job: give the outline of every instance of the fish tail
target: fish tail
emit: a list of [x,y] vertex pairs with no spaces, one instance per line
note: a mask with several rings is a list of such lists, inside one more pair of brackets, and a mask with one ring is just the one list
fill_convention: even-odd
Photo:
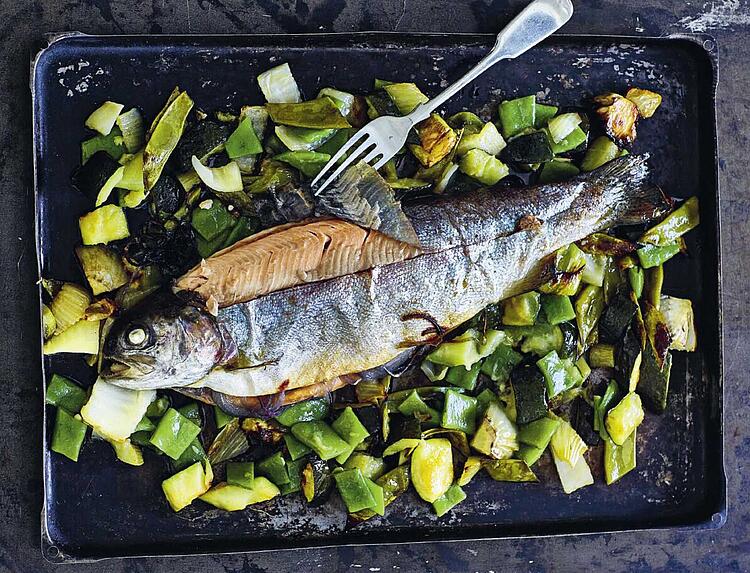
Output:
[[649,182],[650,170],[648,164],[649,154],[629,155],[613,160],[591,173],[592,178],[610,197],[609,203],[613,209],[610,214],[611,226],[643,224],[660,217],[672,208],[673,202],[658,186]]

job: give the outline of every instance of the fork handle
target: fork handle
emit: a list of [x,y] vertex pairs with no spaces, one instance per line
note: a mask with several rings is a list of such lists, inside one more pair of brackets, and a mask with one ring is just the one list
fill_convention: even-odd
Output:
[[406,117],[415,124],[429,117],[430,113],[442,105],[459,91],[500,60],[516,58],[546,38],[565,24],[570,18],[573,12],[572,0],[534,0],[515,17],[498,35],[493,49],[474,67],[458,80],[433,99],[419,106]]

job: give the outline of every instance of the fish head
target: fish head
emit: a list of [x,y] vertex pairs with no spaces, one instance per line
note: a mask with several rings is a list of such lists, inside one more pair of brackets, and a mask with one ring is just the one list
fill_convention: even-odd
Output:
[[108,335],[103,350],[104,365],[101,376],[114,384],[133,389],[148,389],[186,386],[195,382],[204,376],[216,365],[222,362],[227,353],[227,340],[214,317],[204,310],[195,306],[176,303],[172,303],[162,306],[151,306],[125,315],[117,321]]

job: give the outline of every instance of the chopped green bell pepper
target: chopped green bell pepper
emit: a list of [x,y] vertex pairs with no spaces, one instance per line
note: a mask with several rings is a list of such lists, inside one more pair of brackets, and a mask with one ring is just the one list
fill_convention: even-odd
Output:
[[383,516],[385,511],[385,492],[383,487],[372,480],[365,477],[365,482],[375,502],[375,503],[370,509],[378,515]]
[[193,440],[178,458],[172,462],[172,466],[175,471],[179,471],[197,462],[202,462],[208,459],[205,451],[198,437],[193,439]]
[[349,449],[335,458],[341,465],[345,462],[357,446],[370,435],[368,431],[362,424],[354,412],[351,407],[347,407],[337,419],[332,424],[333,430],[349,444]]
[[160,420],[150,439],[150,443],[176,461],[201,431],[200,426],[194,423],[173,408],[169,408]]
[[290,427],[300,422],[314,421],[323,419],[328,415],[330,408],[330,404],[328,400],[321,398],[315,398],[313,399],[296,403],[289,407],[276,417],[276,421],[285,426]]
[[560,420],[546,416],[524,425],[520,426],[519,431],[518,438],[521,443],[543,450],[548,446],[551,439],[559,426]]
[[286,446],[290,456],[293,461],[297,460],[301,458],[312,451],[312,450],[298,440],[290,434],[285,434],[284,439]]
[[493,382],[500,384],[505,384],[510,377],[511,372],[524,358],[509,346],[502,344],[495,349],[495,351],[482,363],[481,372],[491,378]]
[[137,425],[133,433],[144,432],[153,432],[156,428],[156,424],[150,419],[145,415]]
[[242,487],[251,488],[255,477],[254,468],[254,462],[250,461],[251,462],[227,462],[226,469],[227,483]]
[[451,384],[465,389],[469,391],[473,390],[475,388],[479,372],[483,364],[483,361],[478,361],[468,370],[462,366],[456,366],[449,368],[445,377],[445,380]]
[[541,305],[548,322],[552,325],[557,325],[563,322],[575,319],[575,311],[569,297],[568,296],[551,294],[543,294],[540,299]]
[[546,125],[550,119],[551,119],[558,113],[558,107],[551,105],[541,104],[537,102],[535,105],[535,117],[534,128],[540,129]]
[[423,401],[418,392],[414,390],[398,405],[398,411],[405,416],[410,417],[415,417],[421,421],[429,424],[436,425],[440,423],[441,416],[439,412],[429,406]]
[[312,421],[300,422],[292,426],[291,430],[294,437],[317,453],[322,460],[328,460],[337,456],[349,450],[349,444],[340,437],[329,425],[322,421]]
[[149,404],[145,415],[150,418],[159,418],[163,416],[170,407],[170,400],[166,396],[162,396],[157,398]]
[[377,504],[366,479],[358,468],[357,468],[334,473],[334,478],[341,497],[345,504],[349,513],[353,513],[365,509],[374,508]]
[[198,234],[196,237],[196,250],[201,258],[206,259],[223,248],[231,232],[231,229],[226,229],[217,236],[217,237],[210,241],[205,240]]
[[544,163],[539,174],[538,183],[543,184],[556,183],[565,181],[579,174],[580,170],[571,162],[558,160],[554,160],[549,162]]
[[54,405],[65,410],[71,414],[78,414],[87,400],[87,392],[82,388],[67,378],[54,373],[45,394],[45,400],[47,404]]
[[289,477],[285,460],[281,452],[275,452],[275,453],[259,462],[256,469],[257,473],[266,477],[272,482],[278,486],[289,483]]
[[477,421],[481,420],[488,407],[491,402],[495,402],[499,401],[497,397],[490,389],[486,388],[476,396],[477,403]]
[[645,269],[662,265],[681,251],[681,245],[677,243],[662,246],[650,245],[645,245],[637,250],[637,255],[641,265]]
[[348,443],[353,446],[357,446],[371,434],[369,432],[361,422],[351,407],[346,407],[336,420],[331,424],[334,431]]
[[[223,204],[219,201],[215,199],[209,199],[200,203],[197,208],[193,210],[191,221],[193,229],[206,241],[209,242],[216,240],[222,233],[228,233],[234,224],[235,220]],[[221,241],[222,245],[226,238]]]
[[568,359],[561,359],[555,350],[551,352],[536,362],[545,379],[549,396],[551,398],[566,390],[576,387],[582,383],[582,377],[576,366]]
[[56,417],[50,448],[51,450],[64,456],[77,463],[77,461],[81,447],[85,438],[88,427],[85,423],[78,419],[62,408],[58,406]]
[[534,325],[540,309],[540,293],[534,291],[518,295],[503,301],[503,314],[502,321],[504,325],[523,326],[527,326]]
[[247,117],[241,121],[236,129],[228,138],[225,144],[225,150],[229,158],[233,159],[261,153],[263,149],[258,137],[253,128],[251,117]]
[[518,458],[526,463],[530,467],[537,462],[544,452],[546,448],[538,448],[529,444],[521,443],[519,449],[516,453]]
[[183,406],[178,409],[179,413],[181,414],[200,427],[202,424],[202,420],[200,410],[200,406],[195,402],[190,402]]
[[499,107],[499,117],[501,126],[502,134],[506,139],[518,134],[527,129],[534,127],[536,116],[536,103],[534,94],[524,97],[502,102]]
[[[132,444],[137,446],[144,447],[152,447],[150,443],[151,431],[136,431],[128,438]],[[161,455],[161,452],[157,450],[153,450],[158,454]]]
[[466,498],[466,495],[459,485],[453,484],[442,496],[434,501],[432,505],[438,517],[442,516]]
[[257,221],[241,215],[236,221],[234,225],[229,232],[221,247],[222,249],[232,245],[241,240],[257,232],[258,228]]
[[473,434],[476,429],[476,419],[477,403],[476,399],[469,396],[464,395],[453,390],[448,390],[445,395],[444,407],[442,415],[441,424],[442,428],[459,430],[469,435]]

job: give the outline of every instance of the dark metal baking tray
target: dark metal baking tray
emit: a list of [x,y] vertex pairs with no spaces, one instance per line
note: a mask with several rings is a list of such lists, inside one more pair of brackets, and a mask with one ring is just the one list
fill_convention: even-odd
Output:
[[[676,353],[668,409],[662,417],[648,416],[639,433],[638,468],[613,487],[604,485],[600,464],[592,462],[597,483],[568,496],[562,492],[550,460],[540,462],[541,485],[499,484],[483,476],[467,486],[468,499],[440,521],[410,493],[389,506],[386,516],[345,530],[345,510],[336,497],[320,508],[309,508],[295,495],[238,513],[225,513],[197,503],[176,515],[166,506],[159,484],[167,475],[166,464],[152,455],[140,469],[116,463],[107,443],[89,439],[77,464],[48,452],[52,416],[47,412],[44,450],[44,506],[42,512],[42,551],[50,561],[65,562],[124,556],[248,551],[351,544],[375,544],[569,534],[672,527],[718,528],[725,521],[726,504],[722,446],[722,350],[717,159],[715,121],[716,45],[704,35],[663,38],[555,36],[515,61],[502,62],[451,101],[445,111],[492,109],[502,99],[530,93],[562,105],[581,105],[596,93],[635,85],[658,90],[665,99],[655,118],[640,123],[634,151],[650,151],[655,181],[674,197],[700,196],[702,225],[689,238],[690,256],[671,262],[664,291],[694,300],[700,340],[698,353]],[[175,85],[187,90],[203,109],[232,108],[262,100],[254,77],[276,63],[289,62],[303,91],[310,96],[326,84],[366,93],[375,77],[420,83],[430,95],[463,73],[491,47],[493,36],[462,35],[362,33],[354,34],[243,36],[57,36],[34,60],[32,72],[39,275],[80,281],[72,249],[79,240],[75,218],[90,209],[89,201],[71,189],[68,177],[78,162],[86,115],[105,98],[139,106],[152,118]],[[43,358],[44,377],[54,371],[91,384],[94,376],[79,357]]]

